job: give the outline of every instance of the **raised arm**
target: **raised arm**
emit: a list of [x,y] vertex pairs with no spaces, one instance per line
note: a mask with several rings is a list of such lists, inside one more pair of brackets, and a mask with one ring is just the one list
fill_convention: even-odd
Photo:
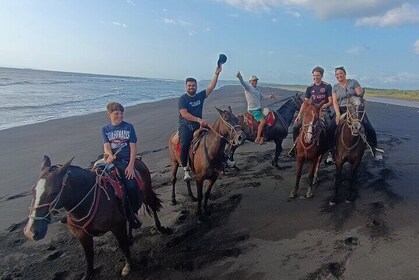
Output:
[[246,83],[243,79],[242,75],[241,74],[239,70],[236,75],[236,76],[239,80],[241,84],[247,92],[248,91],[250,90],[250,85]]
[[215,88],[218,81],[218,79],[219,75],[222,70],[222,66],[221,64],[216,68],[215,73],[210,83],[206,89],[206,95],[207,97],[212,93]]

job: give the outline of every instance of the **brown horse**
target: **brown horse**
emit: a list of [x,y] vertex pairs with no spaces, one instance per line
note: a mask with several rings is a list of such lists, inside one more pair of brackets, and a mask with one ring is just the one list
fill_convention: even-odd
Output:
[[[209,214],[207,204],[210,194],[211,189],[223,168],[225,157],[224,150],[227,143],[232,143],[237,146],[245,141],[245,136],[237,119],[231,111],[231,107],[229,110],[221,110],[217,108],[219,116],[209,131],[202,133],[201,137],[193,141],[189,153],[189,161],[191,169],[195,176],[197,191],[197,198],[198,202],[197,211],[198,220],[203,220],[201,205],[203,194],[203,185],[205,180],[209,181],[206,187],[203,209],[205,214]],[[172,180],[172,203],[176,204],[175,188],[177,171],[180,164],[180,155],[176,143],[173,139],[177,133],[173,133],[170,138],[169,143],[169,147],[172,171],[171,182]]]
[[364,154],[366,146],[366,138],[364,129],[362,122],[365,116],[365,109],[363,99],[359,97],[351,97],[346,108],[345,120],[341,120],[336,130],[335,147],[336,176],[335,181],[335,194],[334,198],[330,202],[331,207],[336,204],[338,200],[338,190],[341,184],[342,178],[342,170],[345,162],[349,162],[351,166],[350,185],[349,193],[346,200],[348,202],[354,201],[357,196],[357,191],[355,183],[355,176]]
[[309,175],[309,186],[306,193],[306,197],[309,198],[313,196],[313,183],[317,181],[317,174],[323,155],[329,148],[329,143],[333,142],[328,140],[333,136],[331,135],[327,135],[327,132],[324,121],[321,121],[320,114],[321,108],[325,101],[324,101],[319,104],[314,104],[310,101],[304,100],[305,105],[305,109],[302,113],[303,117],[301,130],[297,139],[296,140],[296,180],[295,185],[289,196],[291,198],[296,198],[302,173],[302,169],[305,161],[310,161],[311,165]]
[[[24,232],[29,239],[36,241],[45,237],[52,212],[62,208],[67,209],[67,222],[69,230],[80,242],[84,250],[87,265],[84,279],[92,279],[94,274],[93,263],[94,252],[93,247],[93,236],[99,236],[109,231],[114,234],[125,256],[125,265],[121,273],[122,277],[128,275],[131,269],[131,259],[129,247],[130,239],[132,235],[130,226],[127,234],[127,221],[122,201],[116,194],[116,190],[111,181],[105,180],[104,172],[99,175],[92,171],[71,165],[71,160],[63,165],[51,165],[50,157],[44,156],[40,175],[37,183],[33,189],[33,197],[28,222],[25,227]],[[162,207],[160,200],[152,189],[150,172],[142,161],[138,160],[135,163],[135,168],[138,172],[141,179],[142,200],[146,211],[153,214],[156,228],[162,233],[170,233],[171,230],[161,226],[157,213]]]

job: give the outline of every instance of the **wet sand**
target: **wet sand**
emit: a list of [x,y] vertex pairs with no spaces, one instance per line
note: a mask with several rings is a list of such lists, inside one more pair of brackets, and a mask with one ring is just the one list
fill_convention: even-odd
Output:
[[[210,202],[212,213],[207,223],[197,224],[194,213],[196,205],[187,198],[185,184],[179,180],[177,187],[178,206],[169,206],[171,188],[167,144],[168,137],[177,127],[177,100],[173,99],[126,108],[126,120],[135,125],[139,139],[139,150],[152,172],[153,186],[163,199],[164,207],[160,215],[163,225],[171,227],[175,232],[168,236],[159,234],[153,229],[151,219],[144,216],[145,226],[135,233],[135,243],[131,248],[134,259],[134,270],[127,279],[371,279],[417,279],[419,265],[415,257],[419,252],[419,222],[417,218],[419,197],[418,155],[419,121],[417,108],[380,103],[368,102],[367,111],[378,135],[379,146],[385,150],[384,161],[376,163],[368,152],[363,159],[357,179],[360,196],[353,204],[341,203],[332,208],[327,204],[333,193],[334,166],[322,166],[319,174],[321,182],[316,186],[314,198],[288,201],[288,194],[295,181],[295,161],[284,154],[280,157],[280,169],[272,167],[269,160],[274,152],[274,143],[259,145],[247,142],[237,150],[236,160],[240,170],[227,170],[214,186]],[[87,166],[101,151],[99,129],[107,120],[105,112],[53,121],[0,131],[0,205],[3,213],[0,224],[0,279],[80,279],[84,272],[84,257],[78,241],[68,233],[66,226],[55,221],[50,226],[46,239],[35,243],[25,239],[22,230],[31,198],[30,187],[37,179],[43,154],[49,155],[54,163],[63,163],[75,155],[74,165]],[[123,265],[121,253],[113,236],[107,234],[95,240],[95,266],[98,279],[118,279]],[[236,114],[246,110],[243,93],[239,86],[226,86],[214,92],[205,103],[205,118],[212,122],[216,116],[214,105],[223,108],[230,104]],[[274,89],[265,89],[265,93],[273,91],[281,98],[296,93]],[[302,179],[300,195],[304,194],[307,184],[307,165]],[[283,144],[284,151],[290,147],[290,134]]]

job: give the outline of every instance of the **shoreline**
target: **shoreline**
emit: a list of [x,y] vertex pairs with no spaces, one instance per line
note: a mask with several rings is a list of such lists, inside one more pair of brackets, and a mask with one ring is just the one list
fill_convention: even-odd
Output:
[[[366,96],[366,101],[388,104],[408,107],[419,108],[419,101],[413,101],[394,98],[389,98],[378,96]],[[0,133],[7,130],[16,128],[29,126],[47,122],[52,121],[65,119],[70,118],[87,116],[91,114],[96,114],[105,112],[105,110],[101,110],[99,111],[87,112],[83,114],[62,117],[58,118],[54,118],[46,120],[14,126],[9,127],[0,129]],[[167,100],[176,100],[179,98],[177,97],[166,99],[162,99],[151,101],[146,101],[144,102],[126,106],[123,104],[125,108],[134,107],[144,104],[151,104],[161,102]],[[296,92],[299,90],[290,90],[278,87],[271,87],[261,86],[262,89],[267,88],[272,89],[276,89],[282,91]],[[236,84],[228,84],[220,87],[215,90],[222,91],[224,87],[234,87],[239,86]]]
[[[153,228],[153,219],[142,214],[144,224],[142,229],[134,233],[135,242],[131,248],[135,267],[129,279],[212,279],[229,280],[252,279],[360,279],[397,279],[401,275],[413,280],[419,272],[419,267],[411,260],[419,247],[419,223],[416,218],[419,203],[418,178],[417,170],[419,154],[416,141],[419,137],[418,110],[414,108],[373,102],[368,104],[368,116],[377,132],[379,147],[385,149],[384,162],[375,162],[367,151],[364,157],[357,178],[360,197],[352,204],[341,203],[332,209],[327,205],[334,188],[334,166],[321,165],[319,176],[321,181],[315,188],[315,198],[288,201],[288,194],[295,181],[295,160],[286,156],[286,152],[291,146],[290,135],[284,141],[278,170],[269,163],[276,147],[272,141],[263,146],[248,142],[238,148],[236,158],[239,170],[227,170],[217,181],[212,191],[209,203],[212,213],[207,223],[198,224],[195,217],[196,203],[190,202],[187,196],[185,183],[179,179],[176,190],[178,205],[170,206],[171,185],[167,143],[169,136],[177,127],[177,98],[159,102],[127,107],[125,119],[135,126],[139,141],[138,150],[152,173],[153,187],[163,201],[163,208],[159,215],[162,225],[171,227],[175,232],[168,236],[157,234]],[[22,228],[31,198],[30,186],[38,177],[43,153],[49,155],[53,164],[63,163],[75,156],[74,165],[87,166],[102,150],[99,130],[107,120],[104,112],[41,123],[0,132],[0,205],[3,214],[0,223],[0,270],[6,279],[51,279],[59,275],[71,279],[80,277],[84,270],[84,261],[79,244],[64,225],[54,219],[44,240],[37,242],[28,241],[23,235]],[[96,239],[95,248],[101,253],[94,257],[99,279],[109,280],[118,278],[121,269],[119,261],[109,262],[120,258],[113,235],[107,234]],[[212,123],[217,115],[214,107],[225,108],[230,104],[235,115],[247,110],[241,86],[228,86],[214,92],[205,102],[204,117]],[[295,91],[264,88],[263,92],[275,91],[279,98],[294,95]],[[300,194],[304,194],[307,186],[307,163],[301,181]],[[193,182],[192,191],[197,193]]]

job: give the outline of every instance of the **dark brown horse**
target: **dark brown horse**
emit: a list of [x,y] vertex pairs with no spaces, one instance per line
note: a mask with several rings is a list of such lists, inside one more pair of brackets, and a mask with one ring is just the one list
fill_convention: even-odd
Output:
[[[50,157],[44,156],[40,175],[37,183],[33,189],[33,197],[28,222],[25,227],[24,232],[29,239],[36,241],[44,238],[53,212],[64,207],[67,212],[67,223],[71,232],[80,242],[84,250],[87,265],[84,279],[92,279],[94,274],[93,263],[93,236],[99,236],[111,230],[125,256],[125,265],[121,273],[122,277],[128,275],[131,269],[131,259],[129,247],[131,232],[131,226],[129,226],[129,233],[127,233],[127,219],[122,204],[122,200],[117,196],[113,185],[108,182],[102,183],[105,178],[102,172],[99,176],[95,172],[70,165],[72,160],[63,165],[51,165]],[[142,161],[136,160],[135,167],[139,174],[142,182],[142,200],[146,211],[153,214],[156,228],[161,232],[170,233],[170,229],[161,226],[157,213],[162,206],[160,200],[152,189],[150,172]]]
[[[273,166],[278,167],[278,159],[282,151],[282,143],[288,134],[288,129],[294,117],[295,112],[299,110],[303,101],[300,93],[285,99],[287,101],[277,110],[269,113],[273,115],[273,123],[270,125],[266,125],[264,131],[264,141],[274,141],[276,146],[275,154],[271,162]],[[246,136],[246,140],[253,141],[256,139],[258,123],[251,115],[247,117],[248,114],[244,113],[237,116]],[[226,152],[231,162],[234,162],[234,153],[237,147],[233,145],[234,146],[229,146]]]
[[317,181],[317,174],[323,155],[329,148],[331,142],[329,138],[334,137],[331,135],[327,135],[327,131],[324,122],[321,120],[320,115],[321,108],[325,101],[324,101],[319,104],[315,104],[310,101],[304,100],[305,105],[305,109],[302,113],[303,118],[302,121],[302,128],[296,140],[296,180],[295,185],[289,196],[291,198],[296,198],[302,173],[302,169],[305,161],[310,161],[311,163],[309,175],[309,186],[306,193],[306,197],[309,198],[313,196],[313,183]]
[[[207,206],[208,201],[212,187],[223,169],[224,159],[225,159],[224,150],[227,143],[238,145],[244,142],[245,136],[237,119],[231,111],[231,107],[229,110],[221,110],[217,108],[219,116],[209,131],[203,133],[199,139],[199,143],[192,142],[189,154],[189,161],[191,169],[195,176],[197,191],[197,201],[198,199],[197,213],[198,219],[203,220],[201,203],[203,196],[203,185],[205,180],[209,180],[206,188],[203,208],[205,214],[209,214]],[[170,138],[169,145],[172,173],[171,182],[172,180],[172,203],[176,203],[175,187],[177,170],[180,165],[180,156],[177,148],[177,144],[172,140],[176,133],[173,133]]]
[[350,184],[349,193],[346,200],[348,202],[354,201],[357,196],[357,189],[355,183],[355,176],[364,154],[366,146],[364,126],[363,128],[362,122],[365,115],[365,109],[363,99],[359,97],[351,97],[348,103],[344,120],[341,120],[336,130],[335,147],[336,176],[335,181],[335,194],[334,198],[330,202],[331,207],[336,204],[338,200],[338,192],[342,179],[342,170],[345,162],[349,162],[351,166]]

